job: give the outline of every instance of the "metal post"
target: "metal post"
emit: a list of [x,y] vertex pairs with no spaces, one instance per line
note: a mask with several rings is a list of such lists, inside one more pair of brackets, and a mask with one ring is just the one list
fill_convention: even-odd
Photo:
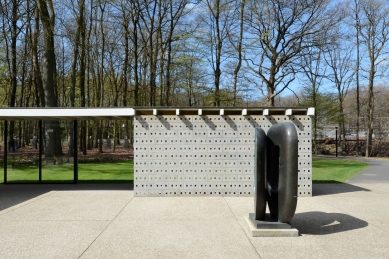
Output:
[[41,119],[38,123],[39,135],[39,151],[38,149],[39,155],[38,169],[39,171],[39,183],[43,182],[42,181],[42,163],[43,145],[43,136],[42,127],[42,123]]
[[74,166],[74,183],[77,184],[78,180],[78,125],[77,120],[74,120],[73,125],[73,142]]
[[4,172],[4,182],[6,185],[7,181],[7,160],[8,144],[7,140],[8,136],[8,121],[4,121],[4,156],[3,160]]
[[335,141],[336,149],[336,157],[338,157],[338,127],[335,127],[336,132],[335,133],[336,137]]

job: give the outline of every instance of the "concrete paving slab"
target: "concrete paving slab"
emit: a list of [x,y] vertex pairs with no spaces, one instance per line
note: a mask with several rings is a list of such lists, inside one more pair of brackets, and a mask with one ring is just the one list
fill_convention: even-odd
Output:
[[[379,191],[388,195],[389,191],[388,184],[386,183],[353,183],[352,185],[367,189],[371,190],[372,191]],[[389,166],[388,169],[389,171]]]
[[167,220],[171,221],[182,220],[213,220],[234,219],[234,216],[222,197],[201,197],[203,198],[195,197],[135,197],[118,216],[116,220],[138,220],[142,221],[155,220]]
[[379,220],[388,219],[389,211],[389,197],[329,197],[322,201],[344,212],[347,212],[347,214],[352,215],[358,218],[362,218],[367,221],[372,220]]
[[[252,240],[255,247],[259,246],[262,248],[261,257],[269,259],[284,258],[387,258],[386,250],[388,246],[381,240],[388,240],[381,235],[376,235],[374,228],[372,231],[361,230],[360,232],[350,233],[345,232],[334,235],[316,236],[301,236],[297,238],[256,238]],[[372,240],[378,240],[375,238],[382,238],[378,241],[371,245]]]
[[27,222],[23,221],[16,221],[12,222],[0,220],[0,258],[29,258],[78,258],[82,253],[104,229],[109,222],[105,221],[31,221]]
[[235,216],[235,218],[240,219],[248,216],[250,212],[251,214],[254,210],[254,199],[251,197],[224,197],[224,199],[226,203],[229,207],[232,212]]
[[133,184],[84,184],[80,185],[68,184],[10,184],[8,185],[0,184],[0,214],[5,213],[3,212],[9,208],[14,209],[18,207],[23,206],[28,203],[41,198],[54,192],[59,191],[89,191],[93,190],[104,191],[119,191],[121,190],[125,191],[129,191],[128,194],[133,197]]
[[7,217],[0,216],[0,220],[5,221],[19,221],[42,220],[112,220],[123,208],[131,200],[133,196],[132,192],[126,191],[108,191],[104,190],[98,191],[69,191],[63,190],[65,191],[53,191],[46,195],[42,198],[34,202],[31,202],[23,206],[16,210],[11,211],[7,213]]
[[81,258],[235,258],[260,258],[236,220],[184,220],[172,221],[160,220],[157,218],[153,220],[143,221],[123,221],[115,220],[91,246],[83,255]]
[[14,209],[19,206],[23,203],[27,203],[40,198],[47,194],[53,190],[50,186],[42,185],[6,185],[2,184],[4,185],[0,185],[0,214],[5,210],[12,207]]
[[325,235],[321,237],[322,245],[323,249],[329,253],[330,257],[348,258],[388,258],[387,251],[389,247],[388,236],[387,232],[380,231],[374,226],[370,225],[364,228],[361,228],[348,231],[339,232],[334,235]]
[[[318,196],[299,198],[296,213],[291,225],[299,230],[301,236],[293,238],[273,238],[251,237],[248,232],[244,217],[254,210],[253,197],[133,197],[133,192],[122,188],[102,187],[97,186],[69,185],[65,188],[49,188],[45,185],[28,193],[30,186],[0,186],[0,201],[12,200],[0,212],[0,258],[200,258],[351,258],[387,258],[389,239],[388,209],[389,183],[366,184],[362,183],[352,183],[355,188],[345,185],[328,186],[320,189],[322,194]],[[346,186],[346,191],[341,189]]]
[[382,219],[384,220],[369,220],[369,225],[373,226],[380,230],[381,231],[383,231],[389,233],[389,221],[386,219]]

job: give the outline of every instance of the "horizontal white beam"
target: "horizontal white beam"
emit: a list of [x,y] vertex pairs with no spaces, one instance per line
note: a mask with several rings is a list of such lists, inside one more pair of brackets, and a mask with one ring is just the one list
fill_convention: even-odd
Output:
[[287,116],[291,116],[293,112],[292,109],[287,109],[285,112],[286,117]]
[[[173,114],[180,115],[184,114],[190,110],[192,115],[196,109],[199,116],[210,114],[215,114],[216,111],[222,116],[230,114],[235,114],[240,111],[243,116],[254,113],[262,114],[267,117],[273,109],[241,108],[237,108],[236,110],[227,108],[215,108],[211,109],[201,108],[194,108],[188,109],[184,107],[178,108],[120,108],[116,107],[104,108],[48,108],[0,108],[0,120],[89,120],[94,119],[99,120],[100,118],[116,120],[117,119],[124,120],[136,115],[149,114],[157,115],[169,111],[169,114]],[[315,116],[315,108],[311,107],[311,108],[294,108],[277,109],[278,112],[283,111],[287,116],[295,114],[300,114],[306,112],[307,116]]]
[[5,109],[0,109],[0,119],[2,118],[26,119],[43,118],[63,118],[64,120],[69,119],[79,119],[95,117],[129,117],[135,115],[135,110],[132,108],[17,108],[13,109],[7,108]]
[[308,116],[314,116],[315,114],[315,108],[311,107],[312,108],[308,108],[307,113]]

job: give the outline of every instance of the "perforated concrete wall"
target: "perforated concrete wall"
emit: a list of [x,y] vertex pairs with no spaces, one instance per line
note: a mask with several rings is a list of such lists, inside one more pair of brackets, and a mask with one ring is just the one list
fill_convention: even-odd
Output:
[[299,168],[298,196],[312,196],[312,185],[311,118],[307,116],[290,116],[278,115],[266,116],[260,115],[244,116],[240,115],[228,116],[213,115],[203,116],[144,115],[134,117],[134,184],[135,196],[252,196],[254,187],[254,141],[255,127],[261,127],[266,132],[273,125],[281,122],[290,121],[296,125],[299,141]]

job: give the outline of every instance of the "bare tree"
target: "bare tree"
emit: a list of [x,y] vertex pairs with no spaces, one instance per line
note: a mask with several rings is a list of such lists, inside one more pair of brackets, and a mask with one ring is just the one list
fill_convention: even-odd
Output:
[[42,76],[39,60],[38,53],[38,42],[40,27],[40,19],[39,10],[37,6],[34,6],[34,27],[31,38],[31,56],[33,69],[33,73],[34,83],[36,90],[36,98],[37,100],[35,105],[43,107],[45,107],[45,102],[43,85]]
[[325,66],[323,64],[323,52],[321,48],[310,48],[306,55],[301,56],[300,63],[300,69],[304,78],[301,82],[305,85],[304,89],[303,100],[301,100],[303,105],[311,106],[315,108],[315,115],[312,119],[313,139],[313,147],[315,154],[318,154],[318,145],[317,141],[318,129],[318,117],[323,115],[322,97],[320,89],[323,84],[323,80],[325,76],[326,72]]
[[[6,48],[6,55],[8,70],[9,80],[10,84],[9,107],[16,107],[16,95],[18,83],[17,77],[18,77],[17,50],[17,45],[18,37],[22,29],[20,26],[21,19],[20,18],[21,14],[20,11],[23,1],[19,0],[11,0],[7,1],[1,1],[0,6],[2,21],[3,37],[5,42]],[[14,140],[14,134],[15,122],[11,120],[9,130],[9,136],[12,144]]]
[[382,76],[382,72],[383,64],[389,58],[388,54],[387,46],[389,39],[389,5],[387,1],[383,0],[362,0],[359,2],[360,6],[359,20],[360,18],[359,34],[362,39],[361,43],[367,53],[369,66],[367,67],[368,77],[368,122],[366,144],[366,152],[365,154],[367,157],[371,155],[372,147],[372,137],[374,126],[374,86],[375,80],[378,76]]
[[[249,31],[251,39],[247,44],[247,50],[252,49],[251,54],[245,56],[248,65],[252,72],[259,77],[263,84],[265,91],[262,89],[262,93],[266,93],[268,106],[274,106],[274,98],[287,88],[295,79],[296,70],[295,68],[300,56],[305,54],[307,49],[317,46],[320,42],[316,39],[322,39],[327,30],[338,22],[336,10],[328,12],[329,0],[297,0],[293,1],[285,0],[267,0],[263,1],[251,1],[248,5],[248,12],[246,12],[246,21],[250,29]],[[253,47],[259,47],[254,50]]]
[[[343,146],[342,147],[344,152],[347,152],[346,147],[346,131],[345,124],[346,120],[344,108],[344,101],[351,83],[353,82],[355,73],[353,60],[354,51],[352,47],[353,46],[345,45],[346,40],[341,40],[340,42],[338,38],[334,42],[334,44],[329,46],[325,52],[325,59],[326,63],[329,68],[330,72],[327,77],[335,86],[337,91],[338,103],[338,114],[339,112],[338,120],[340,132],[342,139]],[[339,31],[336,35],[345,35]]]
[[[54,42],[55,24],[55,14],[52,0],[38,0],[38,5],[43,32],[44,49],[43,60],[43,84],[45,95],[45,103],[47,107],[57,107],[56,84],[56,62]],[[60,130],[60,126],[58,121],[46,121],[45,125],[46,131],[46,156],[50,157],[53,156],[55,160],[62,156],[62,152]],[[61,162],[59,159],[57,162]]]
[[238,35],[239,35],[236,43],[234,42],[236,41],[230,38],[231,43],[236,51],[237,53],[237,64],[234,70],[233,75],[233,106],[236,106],[237,92],[238,75],[242,65],[242,46],[243,42],[244,26],[244,18],[246,2],[248,0],[240,0],[239,11],[239,24]]
[[[79,1],[79,6],[76,6],[72,0],[73,7],[76,18],[77,23],[75,35],[74,34],[73,52],[71,68],[71,75],[70,100],[70,106],[75,108],[75,99],[76,85],[77,67],[77,63],[79,56],[80,41],[80,37],[82,26],[83,8],[84,4],[84,0]],[[69,122],[68,125],[69,136],[68,141],[69,148],[68,153],[69,156],[73,156],[73,139],[78,136],[73,136],[74,131],[72,122]]]
[[169,107],[170,101],[170,95],[172,80],[171,81],[172,59],[172,51],[174,38],[174,33],[178,23],[185,14],[184,10],[188,0],[181,0],[177,1],[169,0],[168,15],[168,30],[166,42],[167,49],[166,53],[167,57],[166,64],[166,82],[165,101],[165,105]]
[[205,11],[202,15],[202,19],[205,24],[207,32],[207,37],[204,39],[204,35],[200,35],[205,44],[209,49],[210,52],[208,56],[208,60],[211,65],[213,74],[214,96],[214,106],[220,106],[221,102],[220,90],[221,86],[222,65],[223,59],[228,48],[228,36],[234,21],[234,13],[235,9],[234,7],[235,1],[229,0],[204,0],[203,2]]
[[360,127],[359,119],[360,117],[360,96],[359,98],[360,92],[360,72],[359,74],[360,66],[360,59],[361,61],[360,52],[360,21],[359,17],[360,9],[359,0],[354,0],[354,7],[355,9],[353,10],[355,17],[354,15],[355,22],[354,26],[356,30],[356,38],[355,36],[356,44],[356,62],[355,66],[356,88],[356,107],[357,111],[356,134],[356,154],[359,155],[360,151],[359,135]]

